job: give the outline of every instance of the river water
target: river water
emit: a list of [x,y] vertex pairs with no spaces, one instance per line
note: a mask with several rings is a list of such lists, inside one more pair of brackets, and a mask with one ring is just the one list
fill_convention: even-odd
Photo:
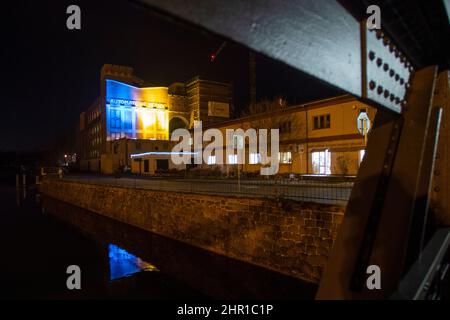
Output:
[[[13,186],[0,185],[0,238],[2,249],[0,261],[1,287],[0,299],[185,299],[312,299],[317,289],[314,285],[255,266],[218,255],[119,222],[53,199],[40,196],[33,187],[17,189]],[[72,265],[78,266],[81,271],[81,290],[69,290],[66,283],[69,276],[66,269]]]

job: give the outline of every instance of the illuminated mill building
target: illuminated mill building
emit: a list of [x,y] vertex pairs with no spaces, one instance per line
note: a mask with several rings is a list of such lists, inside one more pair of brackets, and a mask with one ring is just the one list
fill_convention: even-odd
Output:
[[[192,79],[186,83],[178,82],[166,87],[148,85],[141,79],[135,76],[131,67],[112,65],[104,65],[101,70],[101,93],[99,98],[84,112],[80,116],[80,166],[82,170],[106,173],[113,173],[126,167],[133,166],[130,154],[158,151],[170,151],[172,144],[170,140],[170,133],[177,128],[191,128],[194,121],[200,120],[204,123],[212,123],[229,118],[229,114],[232,92],[229,84],[208,80],[198,77]],[[155,163],[144,162],[141,169],[143,173],[156,169],[170,169],[171,163],[166,159],[157,159]]]

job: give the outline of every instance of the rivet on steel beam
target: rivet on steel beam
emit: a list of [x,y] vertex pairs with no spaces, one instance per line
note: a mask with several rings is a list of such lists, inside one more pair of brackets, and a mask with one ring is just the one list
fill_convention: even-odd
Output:
[[383,70],[387,72],[389,69],[389,65],[386,63],[384,63],[383,68]]
[[376,37],[377,39],[381,39],[384,35],[382,31],[381,30],[377,30],[376,33]]
[[375,58],[375,52],[374,51],[370,51],[368,57],[369,55],[369,59],[373,61]]
[[392,69],[390,69],[389,73],[390,77],[393,77],[395,75],[395,71]]
[[385,89],[384,92],[384,97],[387,98],[388,98],[390,93],[389,94],[389,90]]
[[383,62],[381,58],[378,58],[376,61],[377,66],[380,67],[381,66]]
[[375,81],[371,80],[369,83],[369,86],[370,90],[374,90],[376,88],[376,84]]
[[377,93],[381,95],[383,92],[383,88],[380,84],[377,89]]

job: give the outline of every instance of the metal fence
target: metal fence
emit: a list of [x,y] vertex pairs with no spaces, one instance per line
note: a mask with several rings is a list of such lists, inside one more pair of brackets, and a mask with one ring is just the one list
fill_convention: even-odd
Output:
[[[249,180],[202,178],[156,177],[138,177],[128,176],[124,177],[85,175],[66,175],[61,179],[69,181],[75,181],[93,184],[154,190],[181,192],[188,192],[201,194],[245,196],[272,198],[280,198],[329,204],[345,205],[350,195],[353,184],[353,178],[309,177],[303,177],[300,179],[259,179]],[[46,177],[49,179],[57,179],[57,177]]]

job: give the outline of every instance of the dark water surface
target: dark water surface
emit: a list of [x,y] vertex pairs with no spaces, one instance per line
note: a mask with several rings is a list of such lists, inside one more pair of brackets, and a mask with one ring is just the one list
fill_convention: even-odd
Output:
[[[208,252],[119,222],[53,199],[36,196],[35,188],[19,189],[9,186],[0,186],[0,239],[2,246],[0,262],[1,286],[0,299],[20,299],[24,298],[41,299],[55,298],[60,299],[91,299],[102,298],[125,299],[287,299],[313,299],[317,287],[313,285],[265,269]],[[69,290],[65,284],[69,275],[65,272],[69,265],[78,265],[81,270],[81,290]]]

